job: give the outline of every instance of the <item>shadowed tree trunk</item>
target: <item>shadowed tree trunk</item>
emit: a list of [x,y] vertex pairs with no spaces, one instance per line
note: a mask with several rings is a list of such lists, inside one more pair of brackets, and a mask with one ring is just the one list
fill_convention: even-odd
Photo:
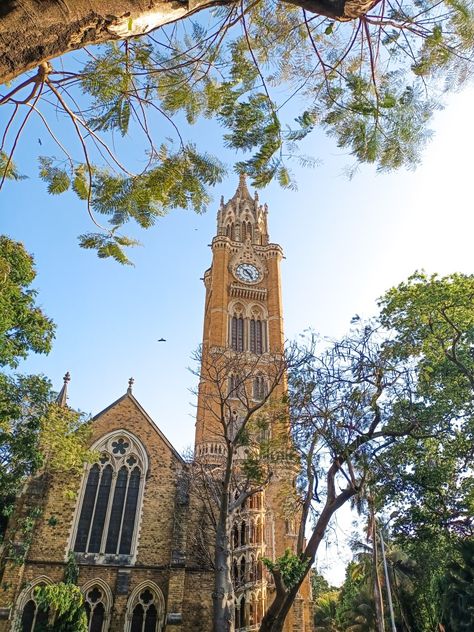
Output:
[[[88,45],[123,39],[149,32],[165,24],[179,20],[195,12],[212,6],[237,4],[234,0],[0,0],[0,84],[9,81],[48,60]],[[363,15],[380,0],[284,0],[289,3],[300,6],[310,12],[319,14],[338,21],[348,21]]]

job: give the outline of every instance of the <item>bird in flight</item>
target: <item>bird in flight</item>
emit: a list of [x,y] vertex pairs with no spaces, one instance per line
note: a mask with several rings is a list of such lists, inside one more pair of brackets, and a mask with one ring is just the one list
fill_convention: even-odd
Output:
[[166,339],[162,338],[161,338],[157,341],[160,342],[166,342]]

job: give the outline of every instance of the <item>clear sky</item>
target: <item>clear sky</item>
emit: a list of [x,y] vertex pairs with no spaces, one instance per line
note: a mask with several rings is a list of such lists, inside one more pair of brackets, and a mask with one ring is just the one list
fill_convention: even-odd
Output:
[[[52,197],[37,180],[34,158],[39,149],[35,127],[16,153],[20,169],[33,177],[8,185],[0,194],[0,231],[18,240],[35,256],[38,274],[35,284],[39,303],[58,325],[54,348],[49,356],[32,357],[19,366],[21,372],[44,372],[59,390],[65,371],[70,370],[69,405],[95,415],[125,392],[129,376],[135,379],[134,394],[179,451],[194,443],[193,376],[187,371],[191,354],[201,341],[204,287],[200,279],[212,260],[209,245],[215,233],[217,205],[221,194],[228,199],[237,187],[237,177],[231,174],[215,191],[214,202],[202,217],[175,210],[147,232],[133,231],[144,246],[131,252],[134,268],[98,259],[93,252],[79,249],[76,236],[93,229],[81,204],[70,194]],[[282,264],[282,275],[286,336],[291,339],[308,327],[330,336],[343,334],[355,312],[366,317],[376,310],[375,298],[419,268],[444,274],[456,271],[473,273],[473,242],[474,120],[472,116],[473,88],[450,97],[448,107],[435,115],[435,136],[424,153],[423,165],[414,173],[402,171],[381,176],[371,167],[363,167],[351,182],[341,172],[351,160],[323,135],[312,135],[305,150],[324,160],[315,170],[294,169],[299,191],[284,191],[275,184],[260,192],[260,201],[268,203],[270,239],[283,247],[286,257]],[[208,144],[209,148],[227,157],[215,128],[211,142],[204,125],[193,130],[195,141]],[[42,137],[41,151],[47,153],[47,141]]]

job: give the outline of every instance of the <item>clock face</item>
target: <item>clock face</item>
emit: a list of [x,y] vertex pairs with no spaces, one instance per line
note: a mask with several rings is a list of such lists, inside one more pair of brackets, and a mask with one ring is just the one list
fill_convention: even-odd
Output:
[[242,281],[248,283],[253,283],[259,280],[260,276],[259,270],[253,265],[248,263],[243,263],[245,264],[241,264],[237,267],[235,272],[237,277]]

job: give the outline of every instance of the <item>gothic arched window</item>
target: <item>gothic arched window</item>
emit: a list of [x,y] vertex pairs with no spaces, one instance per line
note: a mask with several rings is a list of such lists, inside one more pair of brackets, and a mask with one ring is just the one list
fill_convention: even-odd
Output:
[[261,320],[252,318],[250,321],[250,352],[257,354],[262,354],[264,350],[263,325],[264,326]]
[[122,431],[106,436],[92,448],[102,454],[99,461],[89,467],[86,477],[75,532],[73,550],[78,553],[89,553],[111,555],[133,555],[135,545],[138,517],[140,512],[147,461],[145,452],[139,441],[127,432]]
[[48,623],[49,616],[49,612],[38,608],[36,601],[32,597],[26,604],[23,610],[21,620],[21,624],[20,628],[21,632],[34,632],[37,630],[43,630]]
[[249,326],[249,348],[251,352],[260,355],[266,352],[266,322],[260,307],[255,306],[252,310]]
[[83,589],[84,595],[84,607],[86,611],[88,626],[88,632],[106,632],[108,625],[108,621],[111,605],[111,592],[109,588],[99,580],[95,580],[92,584],[89,584],[87,588]]
[[48,610],[39,609],[37,602],[35,593],[37,588],[52,583],[47,577],[38,577],[27,589],[25,589],[22,593],[19,599],[16,621],[12,629],[18,630],[18,632],[40,632],[45,629],[48,624],[50,618],[50,614]]
[[244,325],[243,310],[241,305],[236,305],[233,311],[230,324],[230,336],[231,348],[236,351],[244,351],[245,346],[244,343]]
[[127,632],[161,632],[163,627],[164,613],[164,602],[162,594],[157,586],[148,584],[138,586],[130,597],[129,604],[127,610],[127,624],[125,628]]
[[264,399],[266,395],[266,384],[265,379],[263,375],[259,374],[254,379],[253,397],[255,401],[260,401]]

